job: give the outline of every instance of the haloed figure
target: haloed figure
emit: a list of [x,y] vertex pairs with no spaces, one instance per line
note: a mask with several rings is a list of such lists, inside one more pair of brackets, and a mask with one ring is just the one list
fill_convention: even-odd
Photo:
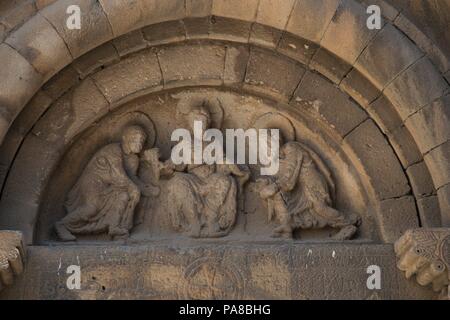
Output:
[[321,172],[315,160],[319,158],[304,145],[293,140],[284,144],[280,135],[280,157],[278,173],[271,177],[260,179],[260,196],[267,201],[270,221],[275,217],[281,225],[274,229],[272,236],[292,238],[295,229],[317,229],[329,226],[341,230],[333,237],[338,240],[344,240],[349,239],[356,233],[360,218],[355,215],[348,217],[332,207],[332,199],[330,193],[330,188],[325,175]]
[[147,197],[157,193],[158,189],[151,185],[145,185],[137,176],[140,160],[139,155],[143,148],[147,137],[145,131],[139,126],[129,126],[124,130],[121,143],[109,144],[101,149],[94,155],[85,168],[81,176],[68,195],[65,205],[68,214],[54,226],[60,239],[66,241],[72,241],[76,239],[75,234],[96,234],[105,233],[114,238],[127,238],[130,230],[133,226],[134,209],[140,200],[141,193]]

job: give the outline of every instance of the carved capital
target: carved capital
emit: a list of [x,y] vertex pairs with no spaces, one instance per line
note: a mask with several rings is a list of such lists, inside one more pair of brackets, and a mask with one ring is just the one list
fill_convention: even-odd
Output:
[[434,229],[418,229],[408,230],[395,244],[395,251],[399,259],[397,265],[400,270],[404,271],[407,279],[411,277],[416,274],[416,281],[423,286],[432,285],[434,291],[439,292],[448,300],[448,289],[450,277],[450,228],[436,228]]
[[25,253],[25,249],[23,243],[23,237],[21,232],[15,231],[0,231],[0,290],[5,286],[11,285],[14,281],[14,277],[22,273],[24,265]]

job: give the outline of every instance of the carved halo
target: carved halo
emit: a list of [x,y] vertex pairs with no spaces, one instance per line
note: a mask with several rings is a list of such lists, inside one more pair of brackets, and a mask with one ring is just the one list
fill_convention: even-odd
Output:
[[[281,114],[276,112],[269,112],[271,113],[266,113],[258,117],[254,122],[253,127],[256,129],[279,129],[282,136],[285,142],[296,141],[296,135],[295,128],[290,120]],[[331,172],[328,167],[323,161],[318,154],[314,152],[311,148],[303,143],[298,142],[309,154],[315,163],[317,167],[326,179],[330,190],[330,194],[334,202],[335,196],[335,184],[333,180]]]
[[133,125],[137,125],[143,128],[147,135],[147,141],[146,139],[145,150],[153,147],[155,143],[156,139],[156,130],[153,121],[145,114],[141,112],[127,112],[129,113],[122,114],[114,119],[110,125],[110,132],[111,142],[121,141],[122,132],[123,133],[126,127]]
[[187,127],[186,116],[195,108],[200,106],[204,108],[209,111],[211,123],[211,128],[221,129],[224,113],[221,101],[216,97],[205,97],[205,94],[197,93],[183,92],[178,94],[172,95],[172,97],[179,100],[177,107],[177,123],[182,127]]
[[294,141],[296,136],[295,129],[293,125],[290,120],[279,113],[273,112],[269,112],[271,113],[266,113],[258,117],[254,122],[253,127],[256,129],[279,129],[283,139],[285,142]]

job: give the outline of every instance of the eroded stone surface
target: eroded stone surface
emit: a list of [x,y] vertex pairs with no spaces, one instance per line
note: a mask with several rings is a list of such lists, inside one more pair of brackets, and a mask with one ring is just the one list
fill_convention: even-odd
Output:
[[[161,244],[152,247],[142,246],[99,246],[33,247],[29,249],[27,269],[15,286],[3,292],[0,297],[7,299],[20,297],[32,299],[241,299],[433,299],[437,295],[411,281],[406,281],[396,268],[393,248],[389,245],[295,245],[279,242],[262,245],[207,245],[197,246],[188,244],[177,246]],[[73,264],[81,266],[81,290],[68,290],[66,286],[67,277],[66,268]],[[378,265],[381,269],[382,290],[369,290],[366,284],[368,275],[367,268],[371,265]]]

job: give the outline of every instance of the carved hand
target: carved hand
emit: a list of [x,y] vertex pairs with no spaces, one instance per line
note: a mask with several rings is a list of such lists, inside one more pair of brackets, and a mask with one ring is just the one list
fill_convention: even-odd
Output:
[[395,251],[399,259],[397,265],[400,270],[405,271],[406,278],[410,279],[414,274],[418,283],[423,286],[432,284],[434,292],[444,292],[449,284],[450,274],[450,229],[440,228],[434,229],[418,229],[408,230],[395,244]]
[[22,273],[23,269],[24,257],[24,249],[22,235],[20,232],[12,231],[0,231],[0,290],[5,286],[12,284],[14,279],[14,275],[18,275]]

